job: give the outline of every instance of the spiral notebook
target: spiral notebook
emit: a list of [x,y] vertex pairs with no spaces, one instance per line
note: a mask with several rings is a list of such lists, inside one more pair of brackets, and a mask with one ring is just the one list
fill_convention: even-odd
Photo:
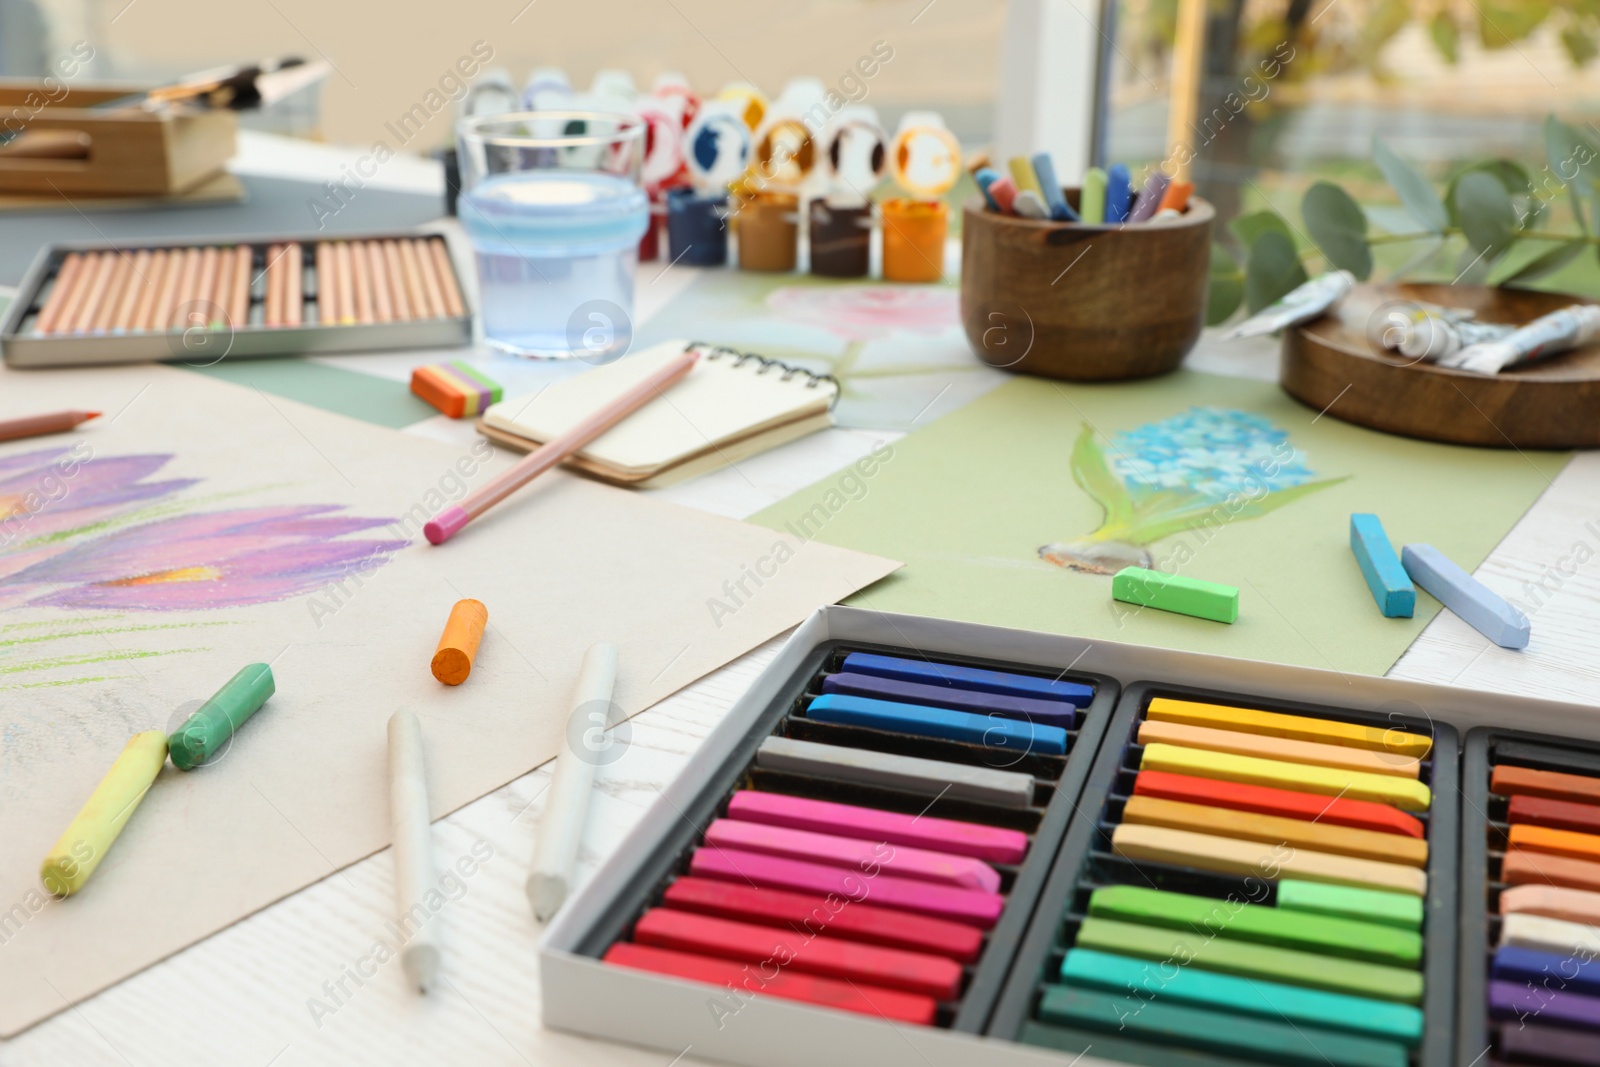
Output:
[[[731,464],[832,425],[831,409],[840,392],[837,380],[757,355],[701,344],[702,357],[690,373],[658,397],[590,443],[567,461],[570,466],[611,483],[650,489],[672,484]],[[481,433],[500,444],[527,452],[565,431],[656,370],[692,343],[672,340],[548,387],[533,396],[513,397],[489,407],[477,425]]]

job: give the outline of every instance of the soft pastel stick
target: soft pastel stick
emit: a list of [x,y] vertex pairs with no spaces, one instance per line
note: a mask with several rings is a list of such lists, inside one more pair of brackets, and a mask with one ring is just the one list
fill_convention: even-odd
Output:
[[1544,916],[1580,924],[1600,926],[1600,892],[1543,884],[1530,883],[1512,886],[1502,890],[1499,899],[1500,914],[1525,913]]
[[1172,179],[1163,172],[1157,171],[1150,176],[1129,212],[1128,222],[1145,222],[1153,218],[1158,210]]
[[1113,575],[1112,596],[1115,600],[1230,625],[1238,619],[1239,590],[1235,587],[1182,575],[1165,573],[1130,565]]
[[1491,964],[1491,974],[1494,979],[1521,984],[1525,982],[1565,990],[1588,996],[1600,996],[1600,961],[1591,956],[1583,958],[1565,954],[1543,952],[1503,945],[1496,951]]
[[1562,800],[1600,802],[1600,777],[1541,770],[1509,764],[1499,764],[1492,769],[1490,791],[1503,796],[1531,796]]
[[1150,962],[1076,947],[1066,953],[1060,971],[1061,980],[1071,986],[1117,992],[1147,988],[1173,1003],[1213,1008],[1239,1014],[1363,1034],[1417,1046],[1422,1039],[1423,1013],[1415,1007],[1263,980],[1241,978],[1184,967],[1154,977]]
[[1238,1057],[1224,1056],[1171,1046],[1156,1045],[1144,1040],[1127,1038],[1108,1032],[1050,1024],[1026,1018],[1017,1033],[1016,1040],[1018,1044],[1065,1053],[1068,1064],[1075,1057],[1093,1056],[1094,1060],[1143,1067],[1240,1067]]
[[431,673],[438,681],[453,686],[462,684],[470,675],[487,622],[487,607],[478,600],[468,598],[457,601],[453,606],[430,664]]
[[1600,954],[1600,927],[1523,913],[1514,913],[1502,917],[1499,946],[1521,948],[1567,956],[1581,954],[1591,958]]
[[1600,863],[1520,850],[1511,850],[1506,853],[1502,863],[1501,880],[1508,885],[1546,885],[1600,893]]
[[1253,876],[1267,880],[1280,877],[1381,889],[1424,896],[1428,885],[1426,872],[1404,865],[1372,861],[1261,842],[1243,841],[1227,837],[1134,824],[1121,824],[1112,833],[1112,849],[1119,855],[1135,861],[1157,862],[1244,877]]
[[1412,1004],[1420,1002],[1424,977],[1414,970],[1210,937],[1202,933],[1174,930],[1089,917],[1082,921],[1074,946],[1155,961],[1184,960],[1199,970],[1281,982],[1362,997]]
[[1127,221],[1132,197],[1131,173],[1125,164],[1117,163],[1111,166],[1107,173],[1105,201],[1105,223],[1110,224],[1120,224]]
[[1077,221],[1078,217],[1066,200],[1062,186],[1059,181],[1048,152],[1035,153],[1032,159],[1033,169],[1038,180],[1043,197],[1049,209],[1051,218],[1057,221]]
[[1080,195],[1079,213],[1082,223],[1099,225],[1106,222],[1107,173],[1096,166],[1085,170]]
[[995,203],[1002,214],[1013,214],[1013,204],[1018,191],[1012,179],[1008,176],[1001,176],[988,187],[987,194]]
[[939,708],[834,694],[824,694],[811,700],[807,706],[806,717],[815,720],[934,737],[1018,753],[1065,754],[1068,744],[1068,732],[1059,727],[991,716],[979,715]]
[[821,833],[829,833],[962,855],[1002,864],[1019,864],[1028,850],[1028,836],[1020,831],[923,815],[909,815],[846,804],[751,790],[740,790],[731,796],[726,813],[729,818]]
[[1015,156],[1008,159],[1008,169],[1019,194],[1023,192],[1033,192],[1044,202],[1044,198],[1039,179],[1029,158],[1025,156]]
[[132,735],[116,760],[42,862],[40,876],[46,890],[55,896],[66,897],[78,892],[102,861],[160,772],[167,757],[167,736],[160,731],[147,731]]
[[758,964],[770,959],[784,960],[783,967],[828,978],[866,983],[947,1000],[957,997],[962,977],[962,965],[945,957],[824,938],[808,938],[802,933],[665,908],[651,908],[634,923],[633,940],[637,943],[701,955],[723,957]]
[[1508,807],[1507,821],[1513,823],[1527,823],[1551,828],[1600,835],[1600,806],[1551,799],[1527,795],[1511,796]]
[[1409,618],[1414,614],[1416,590],[1387,537],[1380,520],[1373,513],[1351,514],[1349,535],[1351,548],[1368,587],[1383,616]]
[[1397,1043],[1303,1026],[1280,1019],[1270,1021],[1163,1001],[1159,995],[1148,1000],[1136,999],[1126,991],[1116,993],[1065,986],[1046,986],[1036,1014],[1045,1022],[1133,1037],[1159,1045],[1173,1045],[1232,1055],[1242,1062],[1263,1060],[1298,1067],[1407,1067],[1407,1048]]
[[965,924],[820,895],[756,888],[743,884],[685,876],[675,879],[663,892],[663,904],[672,908],[801,931],[816,935],[946,956],[966,964],[978,959],[983,943],[983,932]]
[[806,975],[779,968],[773,977],[751,982],[749,964],[629,943],[616,943],[609,948],[601,959],[611,965],[699,982],[721,993],[731,988],[769,996],[916,1025],[932,1024],[939,1005],[930,997]]
[[900,877],[998,893],[1000,886],[999,873],[980,860],[921,849],[730,819],[715,819],[707,826],[704,837],[706,845],[848,868],[860,871],[879,867]]
[[1168,186],[1158,207],[1158,211],[1171,211],[1182,213],[1186,208],[1194,190],[1193,183],[1185,181],[1173,181]]
[[1033,802],[1034,782],[1030,775],[960,764],[773,736],[763,740],[756,753],[756,766],[786,772],[813,775],[930,796],[975,801],[1011,808],[1028,808]]
[[1424,827],[1421,821],[1388,805],[1340,798],[1331,799],[1314,794],[1150,770],[1139,771],[1135,779],[1134,794],[1139,795],[1360,829],[1386,834],[1401,834],[1418,839],[1424,838]]
[[1112,885],[1093,890],[1088,905],[1088,914],[1100,918],[1200,932],[1215,936],[1404,967],[1417,967],[1422,959],[1423,947],[1420,933],[1340,917],[1314,916],[1257,904],[1154,889],[1140,885]]
[[1550,1025],[1562,1025],[1592,1031],[1600,1030],[1600,997],[1584,996],[1569,991],[1527,986],[1523,983],[1494,980],[1488,984],[1488,1006],[1490,1017],[1499,1020],[1520,1020],[1532,1017]]
[[826,676],[822,685],[823,692],[943,708],[979,715],[992,715],[1074,729],[1080,716],[1078,707],[1057,700],[1037,699],[904,681],[850,672],[843,672]]
[[1399,834],[1374,832],[1312,821],[1266,815],[1135,795],[1126,801],[1122,818],[1123,823],[1159,826],[1199,833],[1210,833],[1234,839],[1286,844],[1290,847],[1425,868],[1429,849],[1426,841]]
[[1147,719],[1139,728],[1137,737],[1140,744],[1165,743],[1218,752],[1245,755],[1415,779],[1419,776],[1421,761],[1415,757],[1344,746],[1268,737],[1229,730]]
[[1041,195],[1032,190],[1020,190],[1013,199],[1012,208],[1014,214],[1020,217],[1036,220],[1043,220],[1049,218],[1049,209]]
[[1514,824],[1509,827],[1508,840],[1513,848],[1534,851],[1588,861],[1600,861],[1600,835],[1571,832],[1524,824]]
[[174,765],[181,770],[190,770],[212,757],[244,722],[260,708],[275,692],[275,682],[269,665],[264,663],[246,665],[169,736],[169,755]]
[[1526,616],[1433,547],[1426,544],[1411,544],[1403,547],[1402,562],[1405,570],[1415,583],[1500,647],[1518,649],[1526,647],[1530,640],[1531,626]]
[[988,209],[997,212],[1001,210],[999,205],[990,192],[990,188],[1000,177],[997,171],[988,167],[982,167],[973,172],[973,177],[985,199]]
[[1424,784],[1413,779],[1214,752],[1166,744],[1152,744],[1144,747],[1140,768],[1231,780],[1254,784],[1390,804],[1408,811],[1427,811],[1431,802],[1431,790]]
[[1566,1067],[1600,1067],[1600,1046],[1593,1034],[1581,1029],[1537,1025],[1530,1018],[1500,1027],[1496,1035],[1496,1045],[1504,1063],[1562,1064]]
[[1425,757],[1432,747],[1432,738],[1387,724],[1373,725],[1158,697],[1151,700],[1146,710],[1148,719],[1235,730],[1266,736],[1343,745],[1408,756]]
[[1281,909],[1312,914],[1341,916],[1407,929],[1421,929],[1424,908],[1422,898],[1416,895],[1375,890],[1368,888],[1286,879],[1278,883],[1276,906]]
[[896,908],[988,929],[997,922],[1004,906],[1004,898],[997,894],[926,883],[879,873],[870,877],[864,872],[725,849],[698,847],[690,859],[690,873],[695,876],[799,892],[833,894],[848,900],[869,900],[878,906]]
[[868,653],[851,653],[845,657],[842,667],[845,671],[926,684],[1015,696],[1062,701],[1080,708],[1087,707],[1092,701],[1095,693],[1094,686],[1078,682],[976,668]]

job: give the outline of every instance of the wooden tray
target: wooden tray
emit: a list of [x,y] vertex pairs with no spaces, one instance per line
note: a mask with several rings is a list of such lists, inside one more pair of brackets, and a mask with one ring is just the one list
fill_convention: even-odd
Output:
[[1600,447],[1600,345],[1591,345],[1514,371],[1490,377],[1414,361],[1382,348],[1378,342],[1390,313],[1413,301],[1473,309],[1482,321],[1522,324],[1572,303],[1589,302],[1570,295],[1472,286],[1402,284],[1374,286],[1358,285],[1335,312],[1284,333],[1280,379],[1285,391],[1308,406],[1345,421],[1396,434],[1449,443],[1520,449],[1559,449]]

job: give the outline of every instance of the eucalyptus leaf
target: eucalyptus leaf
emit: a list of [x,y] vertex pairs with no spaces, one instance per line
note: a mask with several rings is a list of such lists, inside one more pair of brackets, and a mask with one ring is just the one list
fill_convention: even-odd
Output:
[[1250,247],[1245,277],[1245,292],[1248,310],[1253,314],[1270,305],[1309,279],[1289,238],[1276,230],[1268,230],[1259,235]]
[[1219,243],[1213,243],[1209,268],[1205,325],[1212,326],[1217,325],[1227,320],[1244,301],[1244,274],[1228,249]]
[[1262,234],[1269,232],[1278,232],[1293,245],[1293,234],[1287,221],[1275,211],[1265,210],[1236,217],[1229,225],[1229,230],[1239,242],[1240,247],[1248,251]]
[[1429,24],[1429,34],[1436,48],[1449,65],[1456,65],[1459,60],[1460,27],[1447,10],[1441,9],[1435,13]]
[[1597,45],[1594,35],[1579,27],[1570,25],[1561,31],[1560,40],[1570,59],[1575,67],[1583,67],[1600,52],[1600,45]]
[[1431,232],[1440,233],[1450,225],[1450,218],[1445,205],[1431,183],[1375,136],[1373,140],[1374,158],[1385,178],[1395,190],[1406,209],[1417,223]]
[[1367,237],[1367,219],[1360,206],[1342,188],[1327,181],[1318,181],[1308,189],[1302,201],[1301,212],[1307,230],[1320,251],[1333,267],[1349,271],[1361,281],[1370,277],[1373,265],[1372,253]]
[[1474,251],[1471,247],[1462,249],[1457,259],[1454,278],[1451,284],[1484,285],[1500,257],[1494,254]]
[[1553,6],[1550,0],[1474,0],[1473,5],[1479,17],[1479,36],[1484,48],[1492,50],[1506,48],[1528,37],[1550,13]]
[[1490,283],[1496,285],[1510,285],[1529,282],[1555,272],[1575,259],[1589,247],[1589,241],[1582,239],[1577,239],[1554,246],[1503,277],[1498,276],[1499,271],[1489,277]]
[[1496,255],[1510,246],[1517,220],[1516,213],[1506,188],[1494,174],[1483,170],[1477,170],[1462,176],[1457,183],[1454,194],[1454,205],[1459,224],[1471,248],[1488,256]]

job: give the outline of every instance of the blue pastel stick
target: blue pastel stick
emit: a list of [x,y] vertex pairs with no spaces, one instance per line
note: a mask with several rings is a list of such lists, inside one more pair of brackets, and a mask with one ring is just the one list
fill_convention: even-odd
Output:
[[1369,513],[1357,513],[1350,517],[1350,544],[1371,593],[1385,618],[1411,618],[1414,613],[1416,595],[1415,588],[1395,552],[1377,516]]
[[1078,215],[1069,205],[1054,171],[1052,162],[1048,153],[1040,152],[1032,156],[1032,164],[1052,219],[1058,221],[1078,221]]
[[1127,221],[1132,197],[1131,172],[1125,164],[1117,163],[1108,169],[1104,222],[1108,224],[1119,224]]
[[1002,212],[999,203],[989,194],[989,187],[1001,177],[994,169],[987,167],[977,169],[973,174],[974,179],[985,199],[989,211]]
[[1411,580],[1496,644],[1508,648],[1519,649],[1528,646],[1531,632],[1529,619],[1429,544],[1404,545],[1401,562]]
[[847,671],[951,687],[1064,701],[1079,707],[1087,707],[1093,700],[1095,689],[1086,684],[1011,673],[867,653],[849,653],[843,663],[843,669]]
[[992,714],[1009,718],[1058,726],[1070,730],[1076,726],[1079,714],[1075,706],[1056,701],[973,691],[847,672],[828,675],[821,684],[823,692],[929,706],[983,715]]
[[825,694],[810,700],[805,715],[814,720],[940,738],[1022,753],[1065,754],[1068,741],[1067,731],[1059,727],[930,707],[833,694]]
[[1492,979],[1521,985],[1527,983],[1554,991],[1568,991],[1589,996],[1600,996],[1600,961],[1593,958],[1583,959],[1568,953],[1549,953],[1526,949],[1502,946],[1496,950],[1492,965]]

